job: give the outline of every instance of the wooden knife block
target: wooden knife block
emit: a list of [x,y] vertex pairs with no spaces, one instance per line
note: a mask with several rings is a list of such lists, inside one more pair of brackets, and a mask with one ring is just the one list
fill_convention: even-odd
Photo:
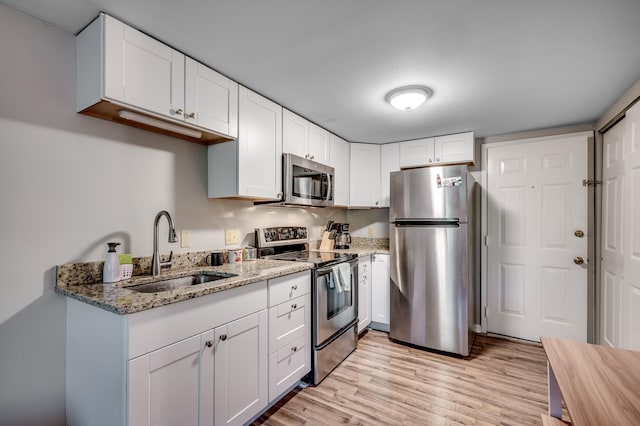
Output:
[[323,237],[319,248],[320,251],[324,251],[333,250],[335,241],[330,239],[329,240],[330,232],[326,231],[323,233]]

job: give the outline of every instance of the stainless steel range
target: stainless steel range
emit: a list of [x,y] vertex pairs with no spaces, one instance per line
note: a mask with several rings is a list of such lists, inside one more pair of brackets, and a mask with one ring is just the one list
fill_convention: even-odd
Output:
[[306,250],[305,244],[308,244],[308,229],[304,227],[271,227],[256,229],[255,235],[260,257],[278,260],[310,262],[314,264],[312,274],[312,371],[306,381],[314,385],[318,384],[357,347],[357,285],[358,281],[357,270],[357,256],[351,254],[314,252]]

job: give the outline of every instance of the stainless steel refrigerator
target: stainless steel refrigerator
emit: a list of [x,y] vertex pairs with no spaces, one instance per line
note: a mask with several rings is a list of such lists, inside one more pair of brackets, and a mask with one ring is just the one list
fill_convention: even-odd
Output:
[[472,345],[475,310],[474,293],[476,282],[475,264],[476,246],[474,213],[475,182],[467,170],[467,166],[456,165],[405,170],[391,173],[390,236],[391,267],[390,300],[390,338],[396,341],[431,349],[468,356]]

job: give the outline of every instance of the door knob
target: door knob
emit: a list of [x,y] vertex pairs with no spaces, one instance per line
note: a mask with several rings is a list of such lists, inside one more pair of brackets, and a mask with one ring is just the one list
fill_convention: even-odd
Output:
[[583,258],[578,256],[579,257],[575,257],[573,261],[574,261],[574,263],[578,265],[582,265],[584,263],[584,259]]
[[576,230],[574,233],[575,236],[579,238],[583,237],[584,236],[584,232],[581,230]]

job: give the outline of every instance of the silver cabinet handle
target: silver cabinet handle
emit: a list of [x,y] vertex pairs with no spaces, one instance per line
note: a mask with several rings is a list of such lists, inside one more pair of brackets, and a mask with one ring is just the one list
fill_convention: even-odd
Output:
[[292,285],[291,289],[293,290],[297,290],[298,286],[297,288],[297,285]]
[[439,162],[440,160],[440,158],[436,158],[436,161]]
[[227,335],[225,334],[222,335],[218,338],[222,341],[226,341],[227,337]]
[[183,110],[179,108],[176,110],[171,110],[171,113],[175,115],[183,115]]
[[292,311],[293,310],[297,309],[297,304],[292,304],[291,307]]
[[194,119],[195,117],[195,113],[193,112],[190,113],[185,116],[188,118]]
[[310,158],[312,160],[314,160],[315,156],[312,155]]
[[433,161],[430,157],[428,160],[429,163],[432,163]]
[[297,352],[298,348],[295,346],[291,348],[292,353],[293,352]]
[[307,159],[309,159],[309,154],[306,154],[305,157]]
[[205,345],[209,348],[213,347],[214,342],[211,340],[207,340],[209,341],[206,341]]

